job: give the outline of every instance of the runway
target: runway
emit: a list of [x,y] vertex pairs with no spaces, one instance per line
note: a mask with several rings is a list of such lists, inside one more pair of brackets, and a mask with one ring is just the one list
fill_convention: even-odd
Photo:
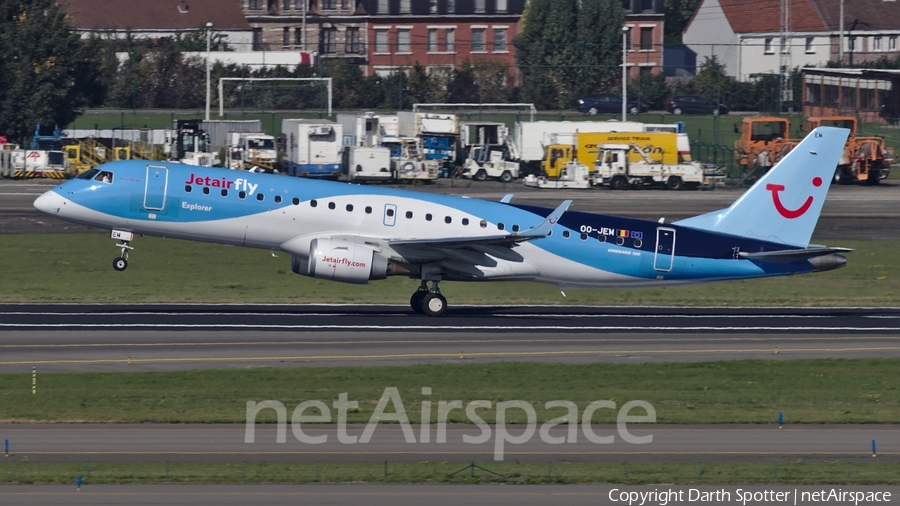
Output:
[[[286,440],[279,444],[276,425],[256,425],[253,443],[246,443],[246,426],[242,424],[68,424],[0,425],[0,439],[10,440],[10,459],[34,462],[242,462],[348,462],[365,461],[418,462],[429,461],[490,462],[496,460],[538,462],[554,461],[615,462],[677,461],[698,462],[777,462],[830,459],[872,461],[871,440],[877,440],[879,462],[900,462],[900,425],[788,425],[780,430],[777,425],[686,425],[626,424],[627,433],[635,437],[653,436],[647,444],[635,444],[624,441],[621,429],[614,425],[577,426],[575,442],[566,442],[568,427],[564,425],[550,428],[546,436],[539,435],[540,425],[523,444],[504,443],[497,459],[497,431],[495,426],[451,425],[446,426],[446,442],[438,443],[436,423],[428,427],[429,439],[424,443],[422,427],[414,424],[406,435],[399,424],[378,424],[367,443],[361,438],[365,425],[347,425],[345,436],[356,442],[350,444],[339,441],[335,425],[306,424],[301,426],[302,434],[311,437],[327,436],[323,444],[300,443],[294,424],[286,428]],[[526,434],[524,425],[511,425],[506,429],[511,437]],[[490,436],[478,444],[467,442],[463,436],[475,437],[483,434]],[[610,443],[591,442],[587,436],[610,438]]]
[[454,308],[441,318],[427,318],[401,306],[155,305],[57,305],[0,305],[0,372],[25,372],[38,365],[42,371],[109,371],[174,370],[198,368],[394,365],[507,361],[602,362],[700,361],[738,359],[850,358],[900,356],[900,308],[647,308],[555,306],[511,307],[472,306]]

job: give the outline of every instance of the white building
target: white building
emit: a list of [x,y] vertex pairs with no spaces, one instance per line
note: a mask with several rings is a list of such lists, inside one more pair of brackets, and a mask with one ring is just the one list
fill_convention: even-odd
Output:
[[841,51],[840,12],[840,0],[703,0],[683,32],[683,41],[697,56],[698,67],[705,59],[714,56],[725,65],[725,72],[743,82],[758,74],[777,74],[782,65],[788,68],[822,66],[829,61],[838,60],[842,53],[846,65],[885,57],[894,58],[899,54],[898,41],[900,34],[900,2],[880,0],[845,0],[843,51]]

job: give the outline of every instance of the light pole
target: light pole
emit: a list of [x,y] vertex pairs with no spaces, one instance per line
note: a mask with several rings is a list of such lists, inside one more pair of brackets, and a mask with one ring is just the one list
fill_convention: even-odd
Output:
[[622,122],[626,121],[627,105],[627,37],[629,30],[628,26],[623,26],[622,29],[623,44],[622,67],[623,72],[622,77]]
[[206,22],[207,33],[206,78],[206,96],[205,119],[206,121],[210,121],[210,101],[211,87],[210,83],[211,75],[210,77],[211,69],[210,63],[211,39],[211,29],[213,26],[212,22]]

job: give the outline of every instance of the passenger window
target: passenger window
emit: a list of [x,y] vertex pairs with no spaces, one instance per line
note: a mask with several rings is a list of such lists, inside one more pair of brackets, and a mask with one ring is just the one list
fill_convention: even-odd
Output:
[[317,201],[313,199],[313,200],[310,201],[310,206],[314,208],[317,207]]
[[498,223],[497,228],[502,231],[503,230],[505,229],[505,225],[501,222],[502,223]]
[[264,194],[260,193],[258,193],[256,197],[258,201],[263,201],[265,197]]
[[588,236],[588,234],[586,233],[581,233],[580,236],[581,240],[583,241],[587,240]]
[[487,227],[487,223],[486,220],[481,220],[480,222],[480,226],[481,228],[485,228]]
[[239,197],[239,199],[245,199],[246,196],[246,192],[242,191],[240,191],[238,195]]
[[408,219],[412,219],[413,217],[413,213],[411,211],[407,211],[406,214],[406,218]]
[[333,210],[334,208],[335,210],[336,206],[334,202],[329,202],[328,204],[328,208]]
[[295,205],[299,205],[300,201],[300,199],[296,197],[295,196],[292,200],[292,204]]
[[467,218],[463,218],[462,220],[462,224],[464,225],[468,225],[469,223],[469,219]]
[[187,193],[191,193],[192,191],[192,186],[190,185],[186,185],[185,188],[185,192]]
[[370,206],[366,206],[365,209],[365,213],[367,214],[371,214],[372,212],[372,208]]
[[352,204],[348,204],[346,205],[346,209],[348,212],[352,212],[354,207],[353,206]]
[[452,222],[452,218],[448,216],[446,216],[444,221],[446,222],[444,223],[450,224]]
[[211,192],[210,191],[209,187],[204,186],[202,189],[202,193],[205,195],[207,195]]
[[519,225],[515,224],[512,227],[512,231],[514,232],[518,232],[520,229]]
[[274,198],[274,202],[277,204],[279,204],[282,202],[282,198],[280,195],[276,195]]
[[568,230],[564,230],[562,234],[564,238],[569,238],[570,236],[570,232]]
[[226,189],[222,189],[221,192],[220,191],[222,197],[227,197],[228,193],[228,190]]
[[639,239],[635,239],[633,244],[635,248],[641,248],[642,244],[642,241]]
[[385,214],[389,217],[393,217],[394,215],[395,214],[393,209],[389,208],[390,209],[387,209]]
[[599,235],[598,237],[598,241],[602,243],[606,242],[607,238],[605,235]]
[[426,221],[432,221],[432,216],[429,212],[429,214],[426,214],[425,217]]
[[620,237],[616,238],[616,244],[620,246],[622,246],[624,243],[624,238]]

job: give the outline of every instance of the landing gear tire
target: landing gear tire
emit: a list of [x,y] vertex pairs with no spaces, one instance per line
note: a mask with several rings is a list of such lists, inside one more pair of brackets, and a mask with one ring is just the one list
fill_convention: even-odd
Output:
[[447,305],[446,299],[439,293],[429,292],[422,298],[421,305],[421,311],[428,316],[432,316],[435,317],[440,316],[445,312]]
[[413,293],[410,299],[410,305],[414,312],[418,314],[425,314],[423,307],[423,301],[429,293],[427,290],[420,290]]
[[118,257],[113,260],[113,269],[120,272],[126,270],[128,263],[126,259],[122,257]]

